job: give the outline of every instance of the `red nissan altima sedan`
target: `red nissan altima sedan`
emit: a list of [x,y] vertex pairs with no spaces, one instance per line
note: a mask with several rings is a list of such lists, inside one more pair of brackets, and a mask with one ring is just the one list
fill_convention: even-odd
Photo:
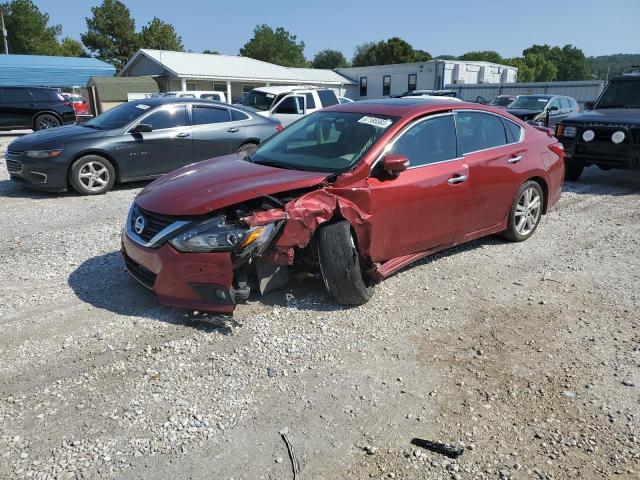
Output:
[[176,307],[229,314],[254,288],[263,293],[286,283],[291,272],[304,272],[319,275],[333,298],[341,304],[362,304],[372,297],[376,284],[403,267],[427,255],[487,235],[499,233],[511,241],[523,241],[533,235],[543,215],[559,200],[564,172],[563,147],[549,132],[529,125],[497,108],[439,98],[405,98],[363,101],[337,105],[302,118],[249,153],[224,156],[181,168],[154,181],[141,192],[131,207],[122,238],[122,251],[127,269],[138,282],[155,293],[161,303]]

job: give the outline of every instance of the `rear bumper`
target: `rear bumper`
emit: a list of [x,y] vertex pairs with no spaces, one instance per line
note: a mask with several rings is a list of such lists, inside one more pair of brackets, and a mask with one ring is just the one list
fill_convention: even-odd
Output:
[[225,314],[231,314],[235,307],[234,294],[232,286],[233,276],[233,269],[230,253],[180,253],[167,243],[156,249],[144,247],[134,242],[123,231],[122,240],[122,252],[127,270],[141,285],[155,293],[160,303],[173,307]]
[[35,189],[51,191],[66,191],[67,187],[67,171],[68,163],[66,159],[62,158],[49,159],[45,160],[39,159],[32,159],[23,155],[14,155],[7,153],[5,159],[6,167],[11,179],[15,181],[26,185]]

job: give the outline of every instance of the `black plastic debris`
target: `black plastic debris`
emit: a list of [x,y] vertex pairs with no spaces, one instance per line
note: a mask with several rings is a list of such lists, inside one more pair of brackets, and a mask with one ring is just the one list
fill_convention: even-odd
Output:
[[445,444],[417,438],[413,438],[411,441],[411,444],[431,451],[437,453],[444,455],[450,458],[457,458],[464,452],[464,448],[457,446],[458,447],[450,446]]
[[288,433],[287,429],[283,429],[283,430],[279,432],[282,438],[286,445],[292,466],[293,476],[293,480],[298,480],[299,476],[299,464],[294,451],[293,446],[290,441],[287,434]]

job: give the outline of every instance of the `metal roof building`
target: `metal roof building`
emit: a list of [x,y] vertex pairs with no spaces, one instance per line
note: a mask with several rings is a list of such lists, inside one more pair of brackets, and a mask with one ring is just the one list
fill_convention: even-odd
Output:
[[343,88],[355,82],[335,71],[324,69],[300,68],[286,67],[256,60],[249,57],[140,49],[125,65],[120,76],[152,76],[158,83],[161,91],[186,90],[217,90],[227,92],[227,98],[236,98],[258,86],[273,85],[313,85],[333,88],[342,93]]
[[0,86],[38,86],[66,88],[76,86],[84,86],[91,77],[100,76],[114,77],[115,73],[115,67],[96,58],[68,57],[30,55],[0,54]]

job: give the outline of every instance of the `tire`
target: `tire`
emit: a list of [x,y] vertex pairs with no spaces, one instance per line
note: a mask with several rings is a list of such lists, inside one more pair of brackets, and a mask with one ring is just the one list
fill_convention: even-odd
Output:
[[238,155],[242,158],[244,158],[254,149],[259,145],[255,143],[245,143],[239,147],[237,151]]
[[544,193],[540,185],[534,181],[526,181],[518,190],[513,201],[509,214],[507,228],[504,233],[504,237],[509,240],[515,242],[520,242],[526,240],[533,235],[537,228],[541,219],[544,202]]
[[61,125],[60,120],[55,116],[51,114],[41,114],[36,117],[34,123],[34,130],[37,131],[45,129],[57,127]]
[[565,174],[564,179],[567,181],[577,181],[580,177],[584,169],[584,165],[572,163],[573,162],[565,162]]
[[374,287],[363,274],[361,267],[359,254],[354,241],[350,225],[347,221],[340,221],[327,225],[320,229],[318,239],[318,250],[320,267],[323,279],[328,292],[338,303],[348,305],[360,305],[366,303],[373,295]]
[[103,157],[95,155],[87,155],[75,161],[70,169],[69,178],[69,182],[74,189],[79,193],[83,195],[96,195],[103,194],[111,189],[115,181],[115,171],[112,164]]

